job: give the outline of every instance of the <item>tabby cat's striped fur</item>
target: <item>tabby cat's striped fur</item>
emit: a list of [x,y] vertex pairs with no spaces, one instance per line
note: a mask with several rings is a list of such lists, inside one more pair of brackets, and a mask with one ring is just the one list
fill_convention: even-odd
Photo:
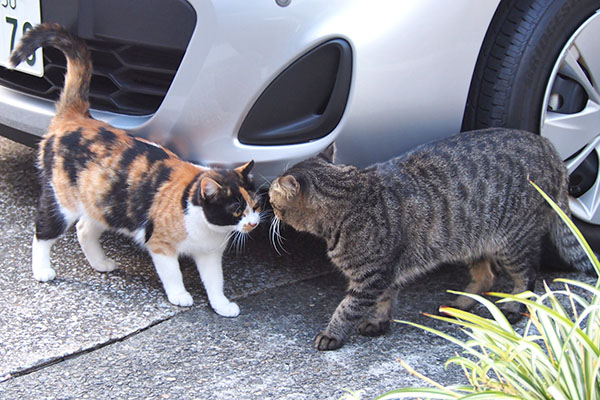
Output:
[[[403,284],[443,263],[466,262],[470,267],[472,281],[465,290],[469,292],[483,292],[489,290],[499,269],[505,270],[514,280],[514,293],[534,288],[544,238],[550,238],[566,261],[580,269],[590,269],[591,265],[574,237],[528,181],[533,180],[568,213],[567,183],[568,177],[564,164],[549,141],[533,133],[504,129],[491,129],[459,134],[444,140],[424,145],[400,157],[361,170],[352,166],[333,164],[333,146],[318,156],[295,165],[274,181],[270,189],[270,200],[277,218],[298,230],[310,232],[327,240],[329,258],[350,279],[347,295],[337,308],[326,330],[316,337],[315,344],[319,350],[331,350],[341,347],[355,325],[361,321],[360,334],[371,336],[383,334],[389,327],[398,291]],[[510,321],[515,321],[522,317],[514,302],[503,309]],[[463,296],[456,299],[454,306],[468,310],[474,303],[470,298]]]
[[39,146],[38,162],[41,191],[32,250],[32,273],[37,280],[48,281],[56,276],[50,262],[50,251],[55,240],[77,221],[77,236],[88,261],[97,271],[113,271],[117,263],[106,257],[99,243],[100,234],[108,228],[130,236],[149,251],[170,303],[189,307],[193,302],[183,283],[178,261],[180,254],[190,254],[195,260],[211,305],[218,314],[231,317],[239,315],[239,307],[224,296],[221,258],[227,241],[233,233],[245,234],[259,224],[260,211],[249,174],[253,161],[233,170],[210,169],[183,161],[170,151],[158,145],[130,135],[90,116],[88,96],[92,68],[90,55],[85,43],[56,24],[42,24],[27,32],[11,57],[12,64],[17,65],[41,46],[52,46],[62,51],[68,60],[64,88],[56,107],[56,113],[44,138]]

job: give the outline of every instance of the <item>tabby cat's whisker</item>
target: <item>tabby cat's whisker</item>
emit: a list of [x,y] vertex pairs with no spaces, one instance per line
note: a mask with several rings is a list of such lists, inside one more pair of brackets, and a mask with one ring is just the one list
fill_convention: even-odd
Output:
[[291,254],[284,248],[283,243],[285,240],[280,232],[281,220],[275,216],[274,216],[271,223],[269,231],[269,236],[272,244],[276,252],[280,255],[282,255],[281,251],[287,254]]

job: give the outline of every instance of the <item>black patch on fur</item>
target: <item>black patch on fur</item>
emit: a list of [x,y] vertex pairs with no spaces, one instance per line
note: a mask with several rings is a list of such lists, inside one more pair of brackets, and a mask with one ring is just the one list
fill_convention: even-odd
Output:
[[150,239],[153,233],[154,228],[154,224],[152,220],[153,219],[149,219],[145,227],[145,242],[147,243]]
[[154,164],[156,162],[164,160],[170,158],[166,151],[161,148],[151,144],[146,143],[142,141],[134,139],[134,142],[132,147],[125,151],[121,160],[121,169],[128,169],[135,159],[142,155],[146,156],[150,165]]
[[117,140],[117,135],[113,132],[103,127],[99,129],[98,134],[99,142],[105,145],[106,147],[111,148]]
[[[228,170],[219,170],[219,177],[215,179],[221,186],[222,189],[218,191],[215,195],[205,199],[202,198],[200,185],[199,184],[192,198],[193,205],[202,207],[207,221],[214,225],[223,226],[229,226],[236,225],[242,217],[234,217],[232,211],[235,211],[237,204],[245,208],[246,203],[239,189],[241,186],[249,192],[252,192],[254,188],[252,182],[241,178],[239,174]],[[231,190],[231,196],[227,196],[227,189]]]
[[130,215],[135,226],[139,226],[148,218],[148,214],[154,200],[154,198],[161,185],[169,179],[172,169],[164,165],[160,165],[157,170],[146,176],[140,184],[132,188],[130,194]]
[[54,239],[61,235],[66,229],[66,222],[61,214],[53,192],[49,185],[47,184],[42,187],[42,191],[39,198],[37,215],[36,218],[36,238],[39,240],[49,240]]
[[[113,184],[105,200],[109,207],[105,217],[109,225],[114,228],[124,228],[132,232],[140,228],[148,218],[149,209],[159,188],[170,176],[172,169],[163,165],[153,166],[157,163],[170,158],[166,151],[157,146],[134,139],[133,145],[123,153],[120,165],[118,178]],[[146,157],[149,164],[149,172],[138,182],[132,186],[127,185],[131,164],[140,156]]]
[[52,174],[52,170],[54,163],[54,157],[55,155],[53,147],[54,147],[54,137],[50,137],[45,143],[44,148],[44,154],[42,164],[42,174],[47,178],[48,182],[51,181]]
[[72,185],[76,184],[79,172],[87,167],[87,164],[93,159],[93,155],[89,148],[91,143],[91,142],[83,138],[81,128],[63,136],[60,140],[61,151],[63,152],[64,164],[64,168],[67,173],[69,180]]
[[[110,205],[105,217],[110,226],[116,228],[124,228],[132,232],[141,227],[148,219],[149,211],[152,205],[155,196],[161,185],[169,179],[172,169],[161,164],[158,169],[147,175],[136,185],[128,188],[126,184],[127,178],[127,171],[123,171],[120,175],[119,179],[113,186],[107,196],[106,202]],[[146,233],[147,238],[149,238],[147,231]]]
[[186,213],[187,209],[187,205],[189,197],[189,194],[192,187],[198,180],[198,179],[201,175],[199,172],[194,178],[186,187],[182,196],[181,200],[181,204],[183,212]]
[[104,215],[108,224],[114,228],[125,228],[131,231],[136,230],[132,220],[131,222],[127,215],[127,207],[126,207],[128,196],[127,189],[127,181],[128,171],[123,169],[119,171],[118,179],[114,183],[104,199],[105,204],[109,205],[108,210]]

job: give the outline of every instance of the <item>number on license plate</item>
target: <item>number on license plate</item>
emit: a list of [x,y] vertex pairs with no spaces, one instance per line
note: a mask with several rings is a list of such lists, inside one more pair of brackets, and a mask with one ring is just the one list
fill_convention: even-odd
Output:
[[[0,65],[9,66],[8,60],[12,51],[17,45],[21,37],[27,30],[40,23],[40,0],[0,0]],[[42,77],[43,73],[43,60],[42,49],[40,48],[26,60],[19,65],[16,69],[22,72]]]

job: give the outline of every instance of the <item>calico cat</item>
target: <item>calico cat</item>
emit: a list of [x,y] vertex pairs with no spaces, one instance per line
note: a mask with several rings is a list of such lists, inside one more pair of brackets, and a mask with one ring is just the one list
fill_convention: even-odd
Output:
[[68,60],[64,87],[56,106],[56,114],[39,146],[38,163],[41,191],[32,248],[32,267],[35,280],[50,281],[56,276],[50,264],[50,251],[55,240],[76,222],[77,236],[82,249],[91,266],[98,271],[113,271],[118,265],[106,256],[99,243],[100,234],[108,229],[126,234],[148,250],[170,302],[180,306],[191,306],[194,300],[184,287],[177,257],[184,254],[194,257],[212,308],[221,316],[236,317],[240,308],[223,294],[222,256],[226,243],[233,234],[245,235],[260,223],[261,211],[249,173],[253,165],[253,160],[233,170],[205,168],[182,160],[169,150],[151,142],[130,135],[90,116],[88,97],[92,66],[90,54],[85,42],[73,36],[59,25],[46,23],[29,30],[11,56],[10,61],[14,67],[41,46],[52,46],[62,51]]
[[[564,164],[550,142],[541,136],[518,130],[492,128],[457,135],[419,147],[397,158],[362,169],[347,165],[333,165],[334,145],[317,156],[294,165],[271,184],[269,195],[276,218],[298,230],[312,233],[325,239],[329,258],[350,279],[347,294],[335,311],[325,331],[316,336],[315,345],[319,350],[332,350],[341,347],[355,325],[362,321],[359,330],[362,335],[377,336],[388,331],[398,292],[402,285],[444,263],[466,263],[470,268],[472,279],[465,292],[482,293],[490,289],[499,270],[505,270],[514,280],[514,294],[533,289],[545,239],[551,239],[563,258],[578,269],[591,270],[591,266],[576,239],[529,182],[533,181],[554,199],[564,211],[568,212],[568,175]],[[515,303],[508,303],[502,308],[509,321],[514,322],[521,318],[520,307]],[[452,306],[467,310],[475,304],[471,297],[459,296]]]

